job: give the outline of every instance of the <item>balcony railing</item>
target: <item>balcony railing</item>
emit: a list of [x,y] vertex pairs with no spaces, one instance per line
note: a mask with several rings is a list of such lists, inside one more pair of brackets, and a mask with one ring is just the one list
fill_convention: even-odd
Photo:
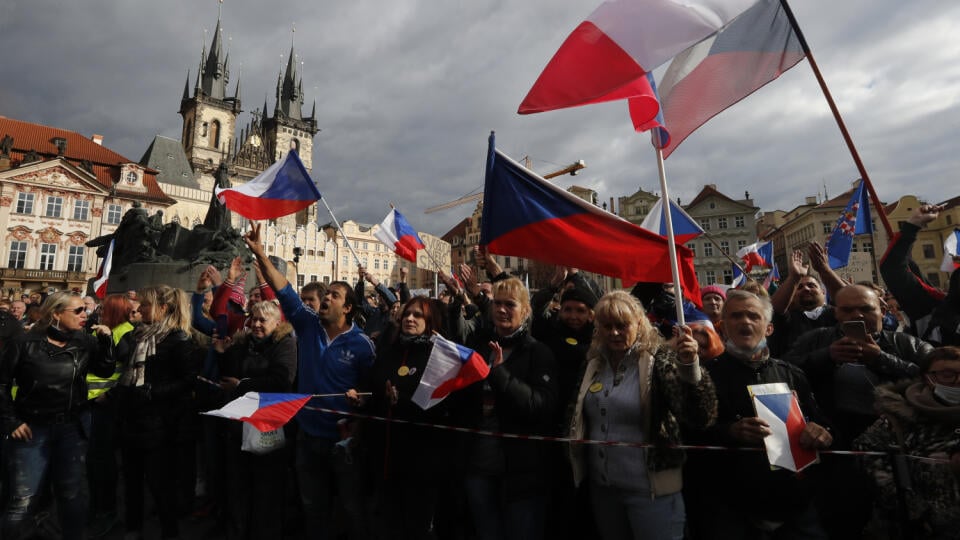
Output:
[[21,279],[36,280],[56,282],[83,281],[87,281],[87,274],[83,272],[60,271],[52,270],[27,269],[23,268],[17,269],[3,268],[0,271],[0,278],[7,279]]

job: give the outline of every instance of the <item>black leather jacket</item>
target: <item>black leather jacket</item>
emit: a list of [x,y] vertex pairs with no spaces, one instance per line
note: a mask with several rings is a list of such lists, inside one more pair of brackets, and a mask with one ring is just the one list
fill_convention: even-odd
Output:
[[[23,423],[34,423],[47,424],[70,420],[86,406],[87,398],[86,376],[89,371],[100,377],[109,377],[114,372],[113,345],[111,336],[92,336],[82,331],[76,333],[64,347],[57,347],[49,342],[44,330],[35,330],[20,336],[6,345],[0,368],[0,420],[4,434],[10,434]],[[11,388],[15,383],[19,388],[15,399],[11,395]]]

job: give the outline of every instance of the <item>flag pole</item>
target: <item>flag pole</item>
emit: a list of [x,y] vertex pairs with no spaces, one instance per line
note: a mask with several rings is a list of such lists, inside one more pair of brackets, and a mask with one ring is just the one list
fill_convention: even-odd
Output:
[[675,306],[677,323],[681,326],[685,324],[683,312],[683,290],[680,283],[678,263],[676,251],[674,230],[671,215],[670,200],[667,187],[664,162],[662,150],[659,144],[654,144],[657,160],[660,184],[663,201],[662,210],[667,231],[668,252],[674,289]]
[[340,233],[346,243],[349,250],[353,256],[358,266],[363,266],[358,256],[354,250],[351,243],[344,233],[340,224],[329,206],[326,201],[326,197],[321,197],[320,199],[323,203],[325,207],[330,215],[337,229]]
[[732,257],[726,252],[723,249],[712,236],[704,231],[703,235],[721,252],[724,256],[746,276],[748,272],[745,272],[743,267]]
[[893,236],[893,232],[882,205],[856,148],[841,116],[838,108],[831,94],[821,73],[809,46],[789,5],[787,0],[779,0],[800,43],[805,55],[829,106],[845,142],[859,172],[869,191],[870,197],[880,217],[889,239]]

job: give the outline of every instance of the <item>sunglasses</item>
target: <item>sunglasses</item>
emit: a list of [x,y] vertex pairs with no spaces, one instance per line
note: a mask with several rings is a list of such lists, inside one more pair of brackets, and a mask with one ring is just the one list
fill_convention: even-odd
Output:
[[78,315],[84,312],[86,308],[85,306],[81,306],[73,309],[68,309],[64,311],[66,311],[71,312],[76,315]]

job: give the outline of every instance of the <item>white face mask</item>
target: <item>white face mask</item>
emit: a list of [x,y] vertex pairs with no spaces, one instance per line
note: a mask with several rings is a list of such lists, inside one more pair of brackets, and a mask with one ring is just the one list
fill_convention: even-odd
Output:
[[939,384],[934,384],[933,394],[943,401],[951,405],[960,405],[960,387],[956,387]]

